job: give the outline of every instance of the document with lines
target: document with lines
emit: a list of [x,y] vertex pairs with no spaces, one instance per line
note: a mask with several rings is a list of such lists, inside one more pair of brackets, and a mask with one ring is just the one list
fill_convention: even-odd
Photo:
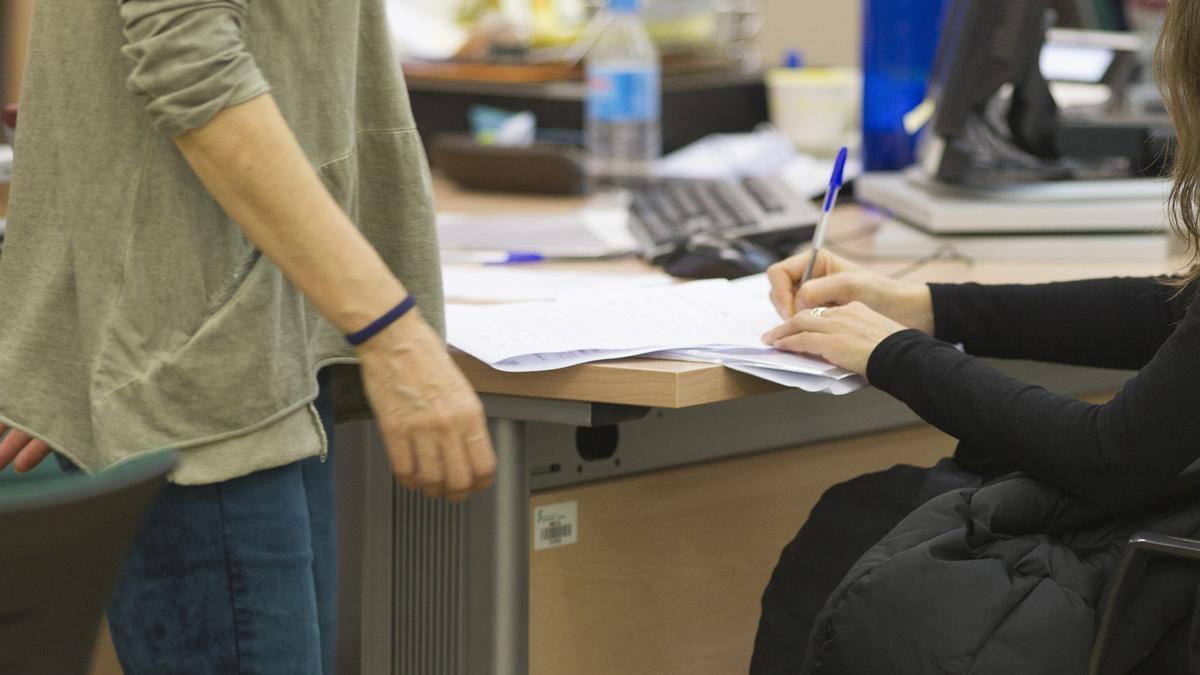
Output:
[[780,352],[762,344],[761,336],[780,322],[767,299],[765,279],[735,282],[720,280],[695,282],[681,285],[605,293],[575,293],[562,295],[559,301],[481,306],[450,305],[447,309],[450,344],[502,371],[521,372],[552,370],[595,361],[643,355],[719,364],[788,386],[843,395],[863,387],[862,378],[815,358]]

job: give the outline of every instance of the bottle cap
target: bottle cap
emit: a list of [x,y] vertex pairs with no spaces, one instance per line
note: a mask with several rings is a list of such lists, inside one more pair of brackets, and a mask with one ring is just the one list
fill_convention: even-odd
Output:
[[804,67],[805,63],[805,59],[804,52],[798,49],[792,49],[787,52],[784,59],[783,68],[796,69]]
[[642,0],[609,0],[608,7],[611,12],[624,14],[638,13],[641,8]]

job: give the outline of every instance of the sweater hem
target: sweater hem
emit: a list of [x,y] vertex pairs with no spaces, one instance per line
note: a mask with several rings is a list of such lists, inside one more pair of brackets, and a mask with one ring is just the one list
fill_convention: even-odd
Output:
[[[263,420],[232,431],[184,440],[158,447],[140,449],[128,452],[113,461],[99,465],[83,461],[78,448],[72,448],[60,443],[7,415],[4,411],[0,411],[0,424],[21,431],[38,440],[45,442],[56,452],[64,456],[86,474],[90,475],[113,468],[146,454],[166,450],[172,450],[182,453],[181,458],[186,458],[186,451],[207,445],[215,444],[235,439],[261,431],[297,412],[305,406],[311,406],[319,394],[316,375],[323,368],[336,365],[359,365],[359,359],[352,357],[332,357],[317,362],[312,374],[313,387],[301,400],[286,406],[276,413]],[[295,460],[271,464],[272,460],[266,460],[260,470],[281,466]],[[206,482],[217,483],[237,476],[230,476]],[[176,470],[173,475],[181,474],[182,468]],[[200,484],[202,483],[184,482],[179,484]]]

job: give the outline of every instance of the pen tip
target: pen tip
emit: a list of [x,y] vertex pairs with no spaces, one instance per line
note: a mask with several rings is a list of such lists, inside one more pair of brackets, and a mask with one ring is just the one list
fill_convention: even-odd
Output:
[[844,147],[838,152],[834,167],[832,184],[839,187],[842,185],[845,165],[848,157],[848,148]]

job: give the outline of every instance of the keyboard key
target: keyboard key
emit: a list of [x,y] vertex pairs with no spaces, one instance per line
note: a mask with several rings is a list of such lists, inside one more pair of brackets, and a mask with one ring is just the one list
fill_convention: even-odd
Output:
[[[698,233],[710,233],[718,236],[735,229],[738,236],[753,236],[757,233],[775,232],[810,226],[816,221],[817,213],[799,195],[790,201],[783,198],[787,188],[765,181],[751,178],[739,181],[661,180],[633,189],[630,211],[642,238],[652,242],[656,254],[673,247]],[[768,222],[763,215],[771,215]]]
[[762,181],[755,178],[750,177],[743,179],[742,185],[746,188],[746,192],[750,195],[765,212],[774,214],[782,212],[784,209],[783,202],[775,195],[773,190]]

